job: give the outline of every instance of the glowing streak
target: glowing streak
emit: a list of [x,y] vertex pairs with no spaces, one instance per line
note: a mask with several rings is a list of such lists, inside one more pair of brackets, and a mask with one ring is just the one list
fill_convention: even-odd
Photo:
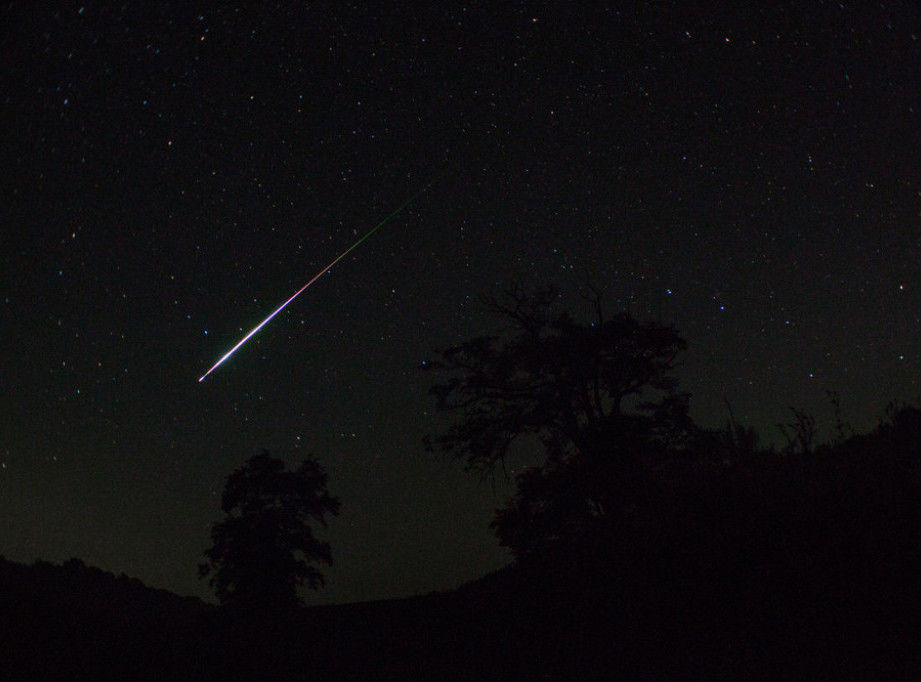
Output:
[[248,340],[318,279],[352,251],[398,214],[417,197],[427,190],[434,180],[429,183],[376,225],[366,234],[319,272],[309,281],[276,309],[272,313],[249,332],[228,352],[222,357],[203,375],[197,381],[201,382],[224,362]]

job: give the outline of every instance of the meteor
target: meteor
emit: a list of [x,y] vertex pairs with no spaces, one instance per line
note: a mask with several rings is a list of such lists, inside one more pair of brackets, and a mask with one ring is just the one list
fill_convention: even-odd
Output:
[[368,232],[318,273],[288,299],[279,306],[267,317],[248,333],[232,348],[223,356],[203,375],[197,380],[200,384],[206,377],[216,369],[263,327],[318,279],[351,252],[402,211],[413,201],[430,187],[434,181],[433,180],[413,195],[395,210],[384,218]]

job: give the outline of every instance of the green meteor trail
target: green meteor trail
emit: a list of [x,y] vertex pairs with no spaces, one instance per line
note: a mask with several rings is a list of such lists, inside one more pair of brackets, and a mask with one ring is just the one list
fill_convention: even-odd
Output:
[[430,187],[434,179],[424,187],[414,194],[395,210],[384,218],[368,232],[318,273],[288,299],[279,306],[267,317],[248,333],[232,348],[223,356],[203,375],[197,380],[201,382],[216,369],[247,341],[305,290],[336,264],[402,211],[413,201]]

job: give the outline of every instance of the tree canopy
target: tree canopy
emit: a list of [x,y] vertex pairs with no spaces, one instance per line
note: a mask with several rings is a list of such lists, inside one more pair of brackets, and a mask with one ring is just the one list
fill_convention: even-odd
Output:
[[307,457],[294,471],[286,471],[284,462],[263,451],[228,476],[222,498],[223,520],[213,525],[211,535],[213,546],[205,551],[206,561],[199,566],[200,577],[211,576],[210,583],[221,603],[268,610],[298,606],[301,602],[296,589],[301,586],[317,589],[324,584],[324,577],[315,564],[332,564],[330,543],[315,538],[311,524],[326,526],[326,515],[338,515],[340,502],[327,491],[327,474],[316,460]]
[[597,292],[591,298],[596,318],[587,324],[576,321],[567,313],[552,310],[557,293],[551,288],[528,292],[509,290],[502,299],[486,303],[508,323],[507,334],[478,337],[440,352],[440,359],[428,365],[448,378],[430,388],[439,408],[460,415],[445,432],[427,440],[427,446],[465,459],[468,468],[486,475],[503,465],[515,440],[528,435],[539,438],[546,456],[543,464],[526,470],[517,476],[518,493],[505,509],[498,512],[494,525],[501,539],[518,557],[592,532],[588,529],[608,520],[627,505],[638,490],[644,462],[651,456],[684,447],[695,428],[687,414],[688,396],[679,392],[672,372],[686,343],[674,328],[637,321],[625,312],[606,319]]

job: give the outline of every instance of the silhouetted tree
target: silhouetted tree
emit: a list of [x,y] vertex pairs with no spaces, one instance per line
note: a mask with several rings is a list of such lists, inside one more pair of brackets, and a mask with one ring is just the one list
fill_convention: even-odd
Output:
[[510,547],[518,559],[596,537],[617,515],[638,502],[638,493],[646,488],[644,481],[648,463],[657,455],[686,448],[695,429],[687,413],[689,396],[677,392],[671,372],[686,343],[673,328],[637,322],[626,312],[605,320],[597,292],[591,298],[597,319],[585,325],[551,309],[557,293],[550,288],[527,293],[512,289],[500,300],[489,300],[487,305],[510,323],[509,335],[479,337],[441,352],[441,359],[428,366],[449,376],[448,380],[431,388],[439,409],[459,412],[460,418],[437,438],[426,438],[427,447],[465,458],[468,468],[487,476],[503,465],[513,443],[522,436],[537,436],[547,456],[544,462],[517,475],[517,493],[492,523],[503,544]]
[[315,590],[324,584],[324,577],[314,564],[332,564],[330,544],[314,537],[311,523],[316,522],[326,527],[326,514],[337,515],[341,502],[326,491],[327,475],[317,461],[307,458],[293,471],[287,471],[283,462],[264,450],[228,476],[222,498],[223,520],[213,525],[211,534],[213,546],[205,551],[206,562],[199,565],[200,578],[211,575],[210,583],[221,603],[261,610],[285,609],[302,604],[296,590],[303,585]]

